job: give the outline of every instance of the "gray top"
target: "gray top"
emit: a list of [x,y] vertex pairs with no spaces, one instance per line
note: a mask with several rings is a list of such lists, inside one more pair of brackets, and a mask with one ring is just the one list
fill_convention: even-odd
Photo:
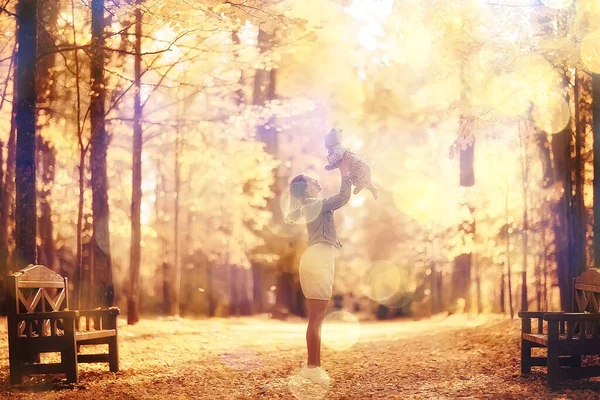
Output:
[[351,179],[345,175],[341,181],[340,193],[330,197],[321,199],[313,197],[306,198],[303,202],[303,213],[306,218],[306,222],[308,237],[307,246],[320,242],[328,243],[338,248],[343,247],[337,236],[335,221],[334,223],[333,211],[343,206],[349,201],[351,193]]

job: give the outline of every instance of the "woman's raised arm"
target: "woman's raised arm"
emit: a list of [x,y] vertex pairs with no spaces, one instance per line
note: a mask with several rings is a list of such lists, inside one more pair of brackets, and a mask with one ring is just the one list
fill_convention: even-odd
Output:
[[323,199],[321,212],[332,211],[337,209],[341,207],[346,204],[349,200],[351,195],[351,181],[349,175],[349,166],[350,162],[349,158],[345,155],[341,161],[338,166],[340,171],[341,179],[341,183],[340,192],[333,196]]

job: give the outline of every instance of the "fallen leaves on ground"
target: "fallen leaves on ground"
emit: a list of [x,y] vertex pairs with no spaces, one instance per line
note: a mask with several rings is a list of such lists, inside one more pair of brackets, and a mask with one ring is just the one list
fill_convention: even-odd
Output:
[[107,364],[80,364],[80,383],[73,385],[67,384],[61,375],[28,376],[22,385],[9,385],[7,333],[5,319],[0,325],[0,397],[14,399],[293,399],[301,400],[350,399],[600,399],[600,378],[566,380],[557,391],[551,392],[545,388],[545,368],[535,367],[528,377],[520,376],[519,322],[499,316],[439,315],[418,321],[400,320],[383,322],[365,321],[348,323],[342,319],[332,320],[324,329],[324,343],[331,343],[322,349],[323,366],[333,379],[329,385],[312,385],[297,374],[305,360],[305,320],[276,321],[263,316],[223,319],[191,319],[171,318],[145,319],[134,326],[127,326],[124,319],[119,321],[120,373],[109,373]]

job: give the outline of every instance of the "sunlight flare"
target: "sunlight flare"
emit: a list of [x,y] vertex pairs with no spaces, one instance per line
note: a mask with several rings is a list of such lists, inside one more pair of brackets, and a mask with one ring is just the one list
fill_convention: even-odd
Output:
[[329,348],[338,351],[343,351],[348,349],[357,343],[360,337],[360,324],[356,316],[346,311],[334,311],[326,316],[323,322],[322,331],[322,343]]

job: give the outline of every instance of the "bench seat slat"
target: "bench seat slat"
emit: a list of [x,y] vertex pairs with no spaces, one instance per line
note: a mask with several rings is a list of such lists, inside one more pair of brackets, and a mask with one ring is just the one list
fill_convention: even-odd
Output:
[[110,329],[108,330],[101,330],[85,332],[76,332],[75,336],[76,342],[84,342],[88,340],[98,339],[111,337],[116,336],[116,329]]
[[[544,345],[547,345],[548,341],[548,334],[530,333],[523,333],[523,339],[536,343]],[[573,335],[572,339],[568,340],[567,334],[559,334],[559,342],[562,341],[568,342],[572,344],[577,344],[580,339],[580,335],[577,334]],[[591,335],[586,335],[583,342],[594,340],[594,337]]]
[[522,336],[525,340],[546,346],[548,341],[548,335],[544,334],[532,333],[523,333]]

